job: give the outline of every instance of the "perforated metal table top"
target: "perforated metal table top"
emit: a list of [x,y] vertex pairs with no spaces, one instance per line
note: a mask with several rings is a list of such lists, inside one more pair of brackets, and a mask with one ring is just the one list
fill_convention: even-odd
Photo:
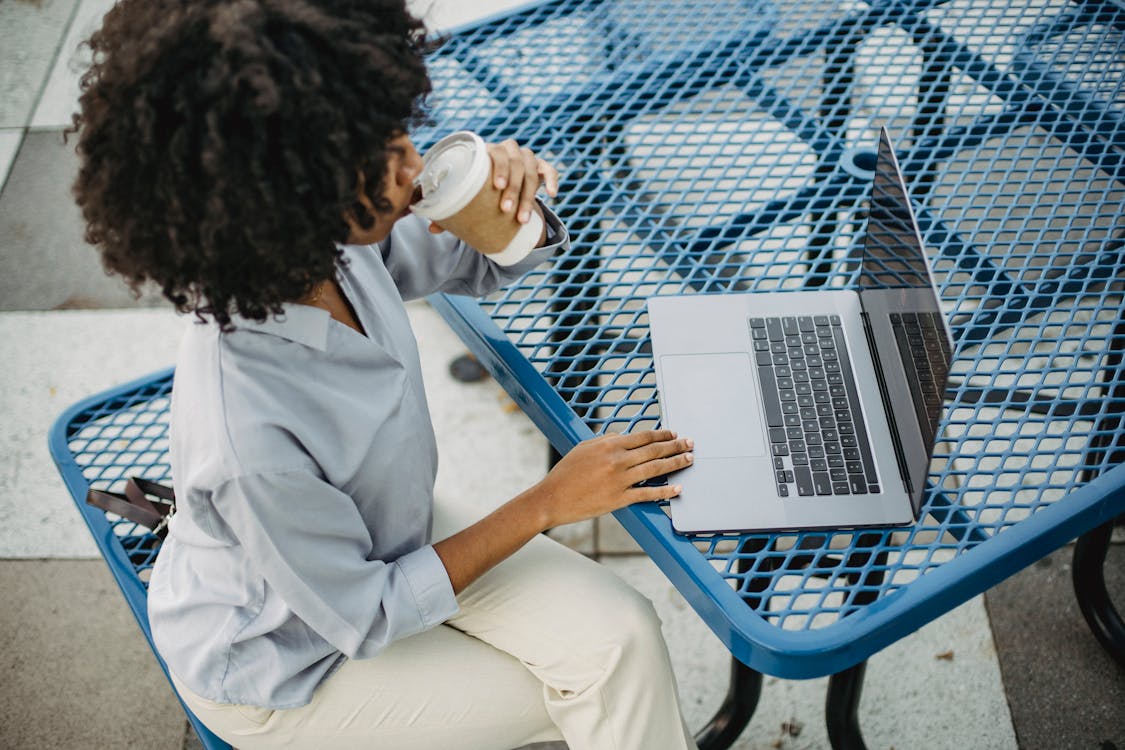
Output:
[[[1125,296],[1125,9],[1112,3],[1044,0],[852,2],[622,0],[538,3],[453,33],[431,57],[433,123],[416,136],[420,149],[450,130],[469,128],[492,140],[514,137],[557,165],[565,178],[554,207],[571,229],[572,249],[503,291],[482,300],[438,296],[431,301],[561,452],[595,434],[651,428],[660,423],[644,301],[652,295],[848,287],[854,283],[877,128],[885,123],[895,140],[957,345],[924,515],[911,529],[685,537],[673,532],[664,507],[650,503],[619,511],[617,516],[739,660],[760,671],[788,678],[814,677],[847,668],[1125,509],[1122,373]],[[166,478],[167,372],[79,404],[59,421],[52,448],[76,498],[90,485],[114,488],[128,475]],[[122,562],[142,574],[154,555],[152,541],[127,524],[98,527],[121,548]]]
[[1125,233],[1125,11],[1110,4],[1059,2],[684,2],[628,0],[621,2],[548,2],[455,34],[434,58],[433,135],[462,127],[527,144],[554,162],[566,178],[554,207],[571,227],[573,246],[567,254],[483,302],[441,299],[438,306],[561,451],[590,435],[656,427],[659,417],[644,301],[652,295],[847,287],[854,284],[878,126],[886,124],[895,139],[958,347],[924,517],[910,530],[684,537],[673,533],[663,508],[629,508],[618,516],[742,661],[783,678],[833,673],[874,652],[1093,525],[1091,518],[1125,510],[1120,470],[1087,485],[1085,473],[1105,472],[1121,458],[1096,441],[1119,436],[1122,396],[1105,383],[1119,379],[1121,329]]

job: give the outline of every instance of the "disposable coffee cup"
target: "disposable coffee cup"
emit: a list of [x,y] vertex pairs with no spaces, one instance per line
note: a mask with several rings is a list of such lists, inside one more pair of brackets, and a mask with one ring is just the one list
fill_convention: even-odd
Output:
[[469,131],[459,131],[441,139],[423,155],[423,169],[414,182],[421,192],[421,199],[412,205],[412,211],[436,223],[501,265],[511,265],[525,258],[537,245],[543,230],[543,218],[534,210],[527,224],[521,224],[515,217],[515,213],[506,213],[500,210],[501,191],[496,189],[492,180],[492,163],[485,144],[479,136]]

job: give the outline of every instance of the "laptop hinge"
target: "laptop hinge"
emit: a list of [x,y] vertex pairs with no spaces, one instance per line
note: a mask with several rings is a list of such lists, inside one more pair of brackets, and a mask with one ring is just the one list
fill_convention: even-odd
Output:
[[860,314],[872,359],[879,390],[890,429],[890,434],[904,488],[908,495],[913,498],[913,489],[903,449],[881,363],[873,332],[869,322],[868,313],[862,312]]

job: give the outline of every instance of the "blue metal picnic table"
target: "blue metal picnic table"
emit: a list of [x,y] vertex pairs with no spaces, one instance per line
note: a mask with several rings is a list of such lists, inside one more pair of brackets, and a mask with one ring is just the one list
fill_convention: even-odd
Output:
[[[863,747],[856,713],[865,659],[1078,536],[1076,579],[1084,612],[1100,640],[1125,664],[1125,629],[1099,578],[1113,518],[1125,512],[1125,377],[1125,218],[1125,8],[1112,2],[1060,0],[914,0],[810,2],[783,0],[556,0],[535,3],[450,33],[430,58],[432,123],[416,135],[420,149],[453,129],[474,129],[490,141],[513,137],[555,163],[565,177],[554,207],[571,229],[571,250],[502,291],[480,300],[439,295],[432,303],[561,453],[597,434],[656,427],[660,420],[644,302],[653,295],[843,288],[855,282],[877,131],[885,123],[894,136],[957,346],[923,515],[912,528],[685,536],[674,533],[663,504],[634,505],[615,514],[733,654],[732,697],[700,737],[704,748],[729,747],[750,717],[762,673],[789,679],[830,675],[828,721],[834,747]],[[165,371],[78,404],[60,419],[51,440],[56,461],[79,505],[89,486],[112,489],[131,475],[167,480],[166,427],[171,374]],[[88,522],[145,631],[143,578],[159,547],[152,536],[83,505]]]

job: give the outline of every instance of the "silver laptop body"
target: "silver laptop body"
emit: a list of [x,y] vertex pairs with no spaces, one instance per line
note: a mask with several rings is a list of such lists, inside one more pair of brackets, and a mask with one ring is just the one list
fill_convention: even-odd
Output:
[[663,426],[695,440],[693,466],[668,478],[684,488],[671,504],[672,527],[683,533],[893,526],[913,523],[921,506],[953,345],[889,134],[881,131],[858,289],[652,297],[647,301]]

